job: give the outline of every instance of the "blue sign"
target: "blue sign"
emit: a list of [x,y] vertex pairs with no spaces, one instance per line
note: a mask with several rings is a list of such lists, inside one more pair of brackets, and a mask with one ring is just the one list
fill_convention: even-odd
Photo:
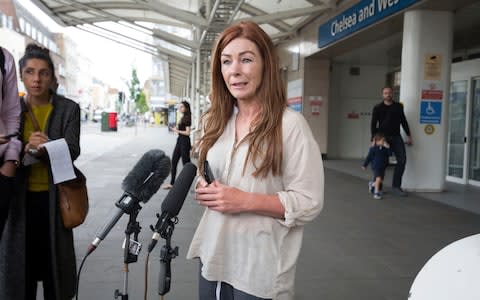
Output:
[[440,101],[427,101],[423,100],[421,101],[420,112],[420,124],[441,124],[442,102]]
[[331,43],[347,36],[386,17],[398,12],[421,0],[363,0],[358,3],[341,14],[331,19],[319,27],[318,47],[321,48],[326,46]]
[[301,114],[302,110],[302,104],[300,103],[295,103],[287,105],[292,109],[297,112],[300,112]]

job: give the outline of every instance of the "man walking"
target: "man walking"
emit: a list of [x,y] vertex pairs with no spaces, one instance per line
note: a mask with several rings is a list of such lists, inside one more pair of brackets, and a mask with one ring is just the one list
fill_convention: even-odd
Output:
[[[390,144],[390,148],[396,157],[397,163],[394,170],[392,185],[392,194],[399,196],[406,196],[407,194],[401,189],[402,177],[405,169],[406,157],[405,144],[411,145],[412,141],[409,127],[404,113],[403,104],[393,101],[393,90],[389,87],[384,87],[382,91],[383,101],[373,108],[371,124],[371,132],[372,138],[377,132],[385,134],[388,143]],[[400,133],[400,125],[406,133],[406,141],[404,142]]]

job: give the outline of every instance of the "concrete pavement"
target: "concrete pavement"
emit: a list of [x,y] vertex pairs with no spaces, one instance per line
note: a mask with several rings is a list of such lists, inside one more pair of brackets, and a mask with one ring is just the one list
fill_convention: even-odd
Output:
[[[176,141],[176,136],[168,131],[166,127],[119,127],[118,132],[100,132],[98,123],[85,123],[82,129],[82,154],[77,163],[87,176],[90,201],[90,212],[85,223],[75,230],[76,253],[79,264],[88,246],[107,220],[111,218],[115,203],[122,194],[121,183],[126,175],[146,151],[153,149],[163,150],[170,158]],[[123,268],[123,251],[121,247],[125,236],[124,232],[128,221],[128,215],[124,215],[100,245],[87,259],[80,278],[79,299],[113,299],[115,288],[123,292],[124,273]],[[200,208],[193,204],[190,194],[179,216],[180,222],[176,226],[172,239],[172,245],[179,245],[180,255],[172,261],[172,279],[171,290],[164,299],[192,299],[196,293],[192,288],[196,283],[197,263],[185,259],[187,247],[201,213]],[[145,248],[140,254],[138,262],[129,265],[128,295],[130,299],[143,299],[146,248],[152,235],[149,225],[157,222],[155,213],[160,212],[160,206],[168,191],[161,188],[143,207],[139,214],[138,219],[142,228],[139,238]],[[159,250],[165,241],[161,239],[150,256],[148,283],[148,299],[158,299]]]
[[[305,227],[304,242],[297,269],[296,299],[367,300],[407,300],[410,287],[417,273],[431,256],[451,242],[480,231],[480,219],[478,215],[444,205],[413,193],[407,198],[397,198],[387,194],[383,200],[373,200],[367,192],[367,180],[334,170],[331,166],[325,170],[326,177],[325,206],[320,216]],[[177,137],[169,133],[165,127],[119,128],[118,132],[100,132],[100,124],[84,123],[82,130],[82,153],[77,164],[87,176],[90,199],[90,212],[85,223],[75,230],[76,253],[79,264],[89,244],[111,215],[115,203],[122,194],[121,182],[143,153],[151,149],[161,149],[170,157]],[[128,216],[124,215],[96,251],[89,256],[83,269],[80,280],[79,299],[85,300],[113,299],[115,289],[122,291],[124,277],[122,243]],[[172,261],[172,277],[171,290],[163,299],[197,299],[198,262],[184,259],[189,243],[203,211],[193,200],[193,193],[190,192],[178,217],[180,221],[173,234],[172,244],[179,246],[180,255]],[[148,225],[156,223],[156,215],[168,191],[160,189],[141,210],[138,219],[142,227],[140,238],[146,248],[152,235]],[[130,300],[143,299],[146,249],[140,253],[139,262],[130,265],[128,292]],[[163,243],[162,238],[150,257],[148,280],[148,299],[159,299],[158,290],[159,251]]]

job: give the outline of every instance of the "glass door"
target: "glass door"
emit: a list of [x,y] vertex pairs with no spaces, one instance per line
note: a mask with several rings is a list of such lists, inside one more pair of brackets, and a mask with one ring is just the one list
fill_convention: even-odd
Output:
[[447,176],[450,181],[465,183],[466,172],[464,167],[466,163],[465,159],[466,155],[465,154],[466,148],[465,146],[467,106],[468,82],[467,80],[463,80],[459,81],[455,81],[451,83],[449,105],[449,124],[448,141]]
[[480,78],[474,78],[472,84],[472,101],[471,118],[470,127],[469,156],[469,170],[468,174],[469,182],[476,185],[480,185]]

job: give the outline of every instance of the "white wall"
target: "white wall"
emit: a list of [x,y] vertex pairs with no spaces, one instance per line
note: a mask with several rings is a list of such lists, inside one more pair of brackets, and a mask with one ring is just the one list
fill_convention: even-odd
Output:
[[[339,159],[359,159],[364,158],[367,153],[370,142],[370,128],[371,112],[374,105],[382,101],[381,91],[385,84],[388,70],[388,66],[361,65],[356,65],[334,64],[332,67],[330,91],[328,154],[330,158]],[[355,76],[350,75],[350,67],[360,67],[360,76]],[[358,118],[349,118],[348,113],[358,114]]]
[[468,80],[474,77],[480,76],[480,59],[474,59],[476,60],[472,60],[464,61],[452,64],[451,69],[451,79],[452,81],[457,80]]
[[[448,117],[449,104],[448,99],[450,85],[453,33],[453,13],[446,11],[412,10],[404,13],[400,96],[404,104],[404,108],[412,136],[413,144],[406,149],[407,163],[401,186],[408,190],[415,191],[436,192],[443,191],[445,187]],[[438,119],[427,120],[428,111],[424,108],[435,102]],[[430,90],[440,91],[441,97],[433,101],[428,98],[424,98],[423,93]],[[433,65],[433,71],[431,57],[435,57],[436,61]]]
[[[328,155],[327,148],[328,150],[328,117],[330,74],[329,70],[330,64],[330,60],[308,59],[307,58],[304,70],[304,78],[303,109],[303,113],[312,130],[312,132],[318,143],[322,154]],[[313,105],[311,100],[316,100],[321,101],[319,106]]]

